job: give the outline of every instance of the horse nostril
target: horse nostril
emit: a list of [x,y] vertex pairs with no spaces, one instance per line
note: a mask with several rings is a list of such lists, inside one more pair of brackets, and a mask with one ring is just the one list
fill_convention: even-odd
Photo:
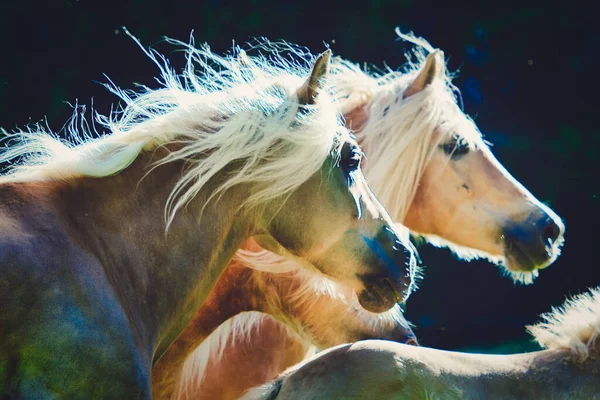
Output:
[[543,231],[543,238],[545,241],[549,241],[552,243],[556,241],[560,235],[561,231],[559,226],[552,220],[550,220],[548,224],[546,226]]
[[386,286],[388,290],[390,290],[394,297],[397,303],[401,303],[402,301],[402,297],[398,294],[392,281],[388,278],[383,278],[382,283]]

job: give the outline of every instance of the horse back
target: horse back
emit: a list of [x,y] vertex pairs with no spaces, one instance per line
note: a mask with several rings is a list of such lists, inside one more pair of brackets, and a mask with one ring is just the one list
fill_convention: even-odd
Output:
[[149,396],[149,372],[134,343],[127,320],[100,264],[92,255],[77,245],[49,187],[43,185],[0,185],[0,397],[45,398],[60,396],[79,398],[140,398]]

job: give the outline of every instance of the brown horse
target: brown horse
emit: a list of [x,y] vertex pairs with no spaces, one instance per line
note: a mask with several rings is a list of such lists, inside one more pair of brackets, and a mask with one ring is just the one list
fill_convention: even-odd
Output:
[[[80,132],[80,144],[68,144],[43,131],[15,132],[0,161],[17,161],[0,182],[0,395],[21,398],[150,398],[150,367],[192,319],[241,245],[250,237],[257,237],[266,248],[333,277],[359,293],[358,302],[371,311],[384,311],[403,298],[410,283],[403,267],[410,264],[411,252],[402,246],[386,212],[371,193],[360,171],[360,150],[340,122],[336,108],[327,93],[320,93],[328,73],[329,53],[319,56],[312,70],[290,65],[262,63],[260,76],[242,65],[235,57],[217,57],[207,47],[197,50],[189,47],[187,72],[178,77],[152,53],[148,53],[161,68],[164,87],[136,95],[114,88],[127,107],[103,121],[112,133],[93,140],[88,132]],[[195,68],[204,69],[202,76],[194,75]]]
[[250,390],[243,400],[363,399],[394,400],[459,399],[545,399],[549,400],[600,399],[600,327],[600,287],[566,302],[561,308],[543,316],[544,322],[527,328],[546,351],[509,355],[470,354],[403,345],[386,341],[364,341],[337,347],[323,352],[307,362],[291,368],[274,381],[260,388]]
[[[190,397],[217,398],[236,398],[248,388],[248,381],[262,383],[271,379],[287,367],[304,358],[313,344],[321,348],[328,348],[340,344],[366,339],[386,339],[401,342],[417,343],[414,335],[398,306],[385,313],[375,314],[365,311],[358,303],[353,292],[342,285],[336,285],[321,276],[301,270],[288,273],[277,274],[254,270],[233,261],[228,267],[203,305],[186,328],[152,369],[153,398],[170,398],[177,389]],[[223,385],[210,385],[200,393],[190,387],[177,388],[180,382],[200,384],[195,380],[202,377],[205,373]],[[247,365],[242,361],[248,357],[256,362],[252,369],[238,369],[236,379],[242,386],[231,382],[231,377],[215,375],[231,371],[229,361],[241,367]],[[211,354],[196,354],[189,358],[187,366],[183,368],[187,358],[197,348]],[[271,343],[277,343],[277,351],[269,351]],[[243,345],[249,338],[254,346]],[[229,342],[233,337],[236,341],[233,347]],[[181,373],[190,373],[190,376],[181,377]]]
[[[391,72],[381,76],[367,74],[348,62],[337,58],[333,65],[334,91],[345,117],[346,126],[355,132],[368,158],[362,164],[374,190],[395,219],[435,244],[448,246],[463,258],[485,257],[503,266],[513,279],[531,283],[539,270],[551,264],[559,254],[564,232],[564,225],[558,216],[534,197],[503,168],[493,156],[474,124],[457,106],[453,87],[446,71],[442,51],[434,50],[425,40],[401,35],[416,44],[419,61],[404,73]],[[165,399],[174,393],[161,383],[166,379],[174,389],[181,369],[180,397],[192,398],[209,393],[221,399],[235,399],[249,387],[263,383],[266,376],[274,377],[286,361],[299,362],[304,357],[297,348],[306,348],[309,344],[290,346],[296,340],[285,327],[268,320],[250,319],[266,326],[246,329],[251,333],[237,337],[235,331],[223,329],[215,332],[214,339],[199,347],[181,370],[184,356],[170,358],[168,353],[158,364],[161,368],[153,371],[153,384],[162,388],[160,392]],[[351,307],[343,313],[347,326],[334,324],[341,338],[347,334],[346,327],[354,333],[357,319]],[[195,324],[186,328],[185,337],[194,337]],[[363,318],[361,323],[367,334],[371,324]],[[178,352],[188,353],[194,348],[178,346]],[[270,283],[277,288],[278,280],[272,276]],[[320,329],[329,319],[324,317]],[[252,335],[253,331],[260,331],[262,335]],[[252,373],[248,374],[248,365],[252,365]],[[222,344],[211,349],[213,342]],[[241,321],[232,326],[244,326]],[[229,283],[219,282],[218,287]],[[203,368],[208,364],[215,368]]]

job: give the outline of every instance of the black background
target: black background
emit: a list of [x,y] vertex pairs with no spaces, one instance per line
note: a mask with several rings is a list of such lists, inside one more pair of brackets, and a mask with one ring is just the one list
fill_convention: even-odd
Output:
[[[568,227],[563,255],[530,286],[516,286],[485,261],[461,263],[446,250],[423,246],[420,255],[427,266],[425,279],[407,306],[407,317],[416,324],[421,343],[438,348],[506,352],[535,349],[524,330],[524,325],[536,321],[536,315],[561,303],[565,295],[574,294],[600,284],[598,261],[598,184],[600,133],[597,120],[600,35],[590,5],[579,2],[439,2],[404,0],[360,2],[207,1],[171,2],[150,0],[116,1],[65,0],[41,2],[3,0],[0,4],[0,126],[8,130],[47,118],[48,125],[57,132],[73,112],[68,103],[92,104],[101,113],[107,114],[115,98],[96,82],[106,82],[105,73],[120,87],[131,88],[134,81],[152,86],[158,70],[120,29],[123,24],[147,46],[155,44],[158,50],[168,54],[172,48],[158,42],[165,36],[187,41],[192,29],[197,43],[208,42],[218,54],[229,50],[233,42],[241,44],[255,37],[281,38],[319,52],[330,46],[335,53],[353,61],[398,67],[404,62],[403,51],[410,48],[395,38],[394,27],[425,37],[434,46],[445,51],[450,69],[462,71],[455,82],[462,91],[466,112],[475,118],[486,139],[493,142],[496,156],[516,178],[563,217]],[[176,67],[182,68],[181,55],[172,54]]]

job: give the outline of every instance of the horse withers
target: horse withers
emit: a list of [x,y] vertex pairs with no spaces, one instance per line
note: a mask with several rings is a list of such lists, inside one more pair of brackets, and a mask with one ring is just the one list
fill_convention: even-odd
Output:
[[[317,59],[311,72],[297,66],[263,64],[260,77],[242,66],[234,57],[217,57],[207,48],[189,48],[187,70],[178,77],[152,53],[148,53],[161,68],[164,87],[137,95],[113,88],[127,106],[104,121],[111,134],[92,140],[89,132],[79,132],[79,144],[68,144],[43,131],[22,131],[14,134],[0,161],[17,161],[0,182],[0,336],[0,395],[27,398],[73,397],[150,398],[150,366],[180,333],[203,303],[222,272],[244,241],[256,235],[267,249],[298,260],[359,292],[358,301],[370,311],[384,311],[403,298],[411,281],[404,265],[410,265],[411,252],[402,246],[386,212],[371,193],[360,171],[360,150],[340,122],[332,101],[321,89],[328,71],[329,52]],[[205,70],[201,76],[194,74],[195,67]]]

